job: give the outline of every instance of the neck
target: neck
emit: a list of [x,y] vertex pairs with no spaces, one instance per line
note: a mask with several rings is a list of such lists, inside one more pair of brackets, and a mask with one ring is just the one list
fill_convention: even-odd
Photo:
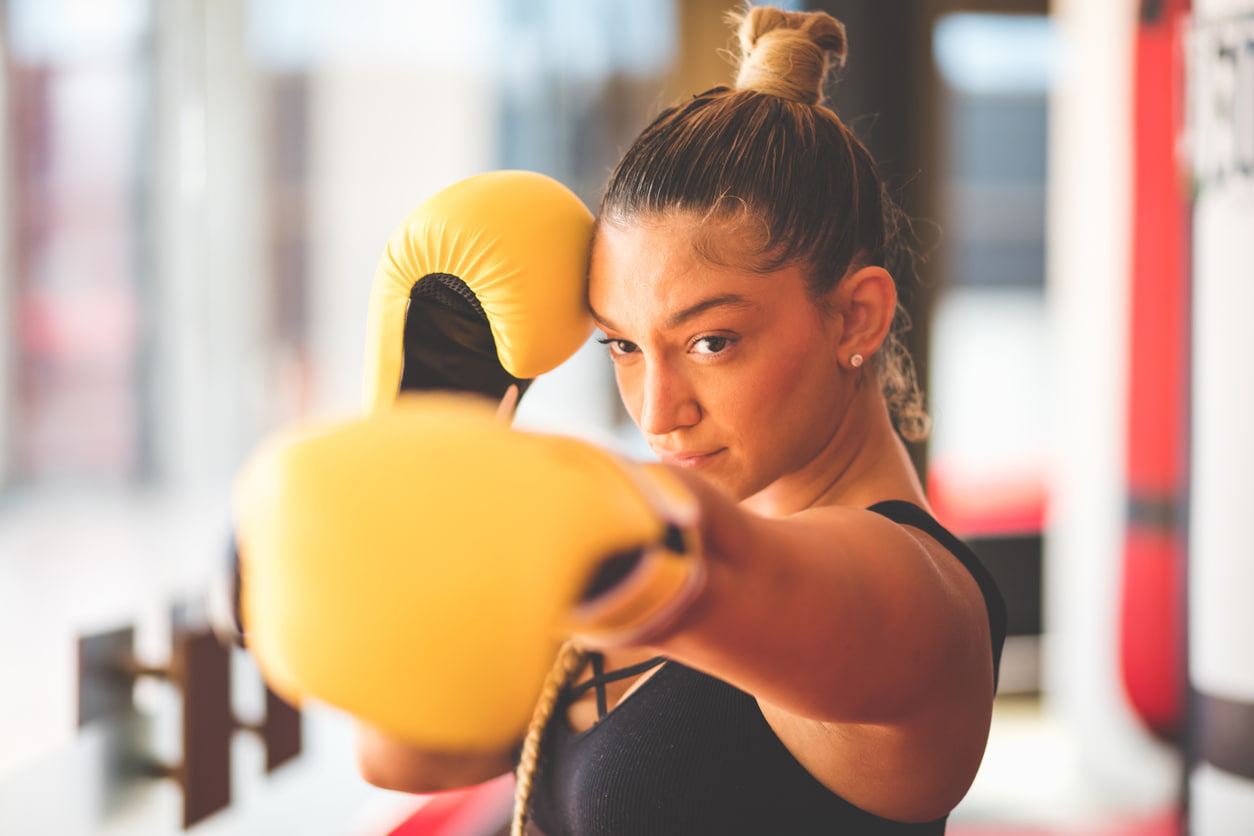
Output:
[[783,477],[742,502],[743,507],[769,517],[784,517],[810,508],[832,505],[852,505],[864,507],[886,499],[904,499],[926,506],[923,490],[903,442],[894,430],[885,400],[879,387],[868,381],[855,395],[831,436],[816,455],[801,469]]

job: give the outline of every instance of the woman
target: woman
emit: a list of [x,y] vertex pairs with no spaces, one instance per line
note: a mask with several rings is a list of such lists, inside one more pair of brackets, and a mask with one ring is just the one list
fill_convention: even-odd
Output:
[[[521,754],[515,829],[549,834],[778,833],[936,834],[975,776],[986,742],[1005,619],[1001,597],[974,556],[934,522],[902,441],[922,438],[927,425],[908,360],[892,327],[899,307],[889,265],[892,210],[870,155],[820,99],[828,62],[844,63],[844,29],[831,16],[756,8],[740,19],[742,61],[735,89],[715,88],[663,113],[637,140],[611,177],[599,211],[588,299],[613,361],[623,401],[654,451],[683,478],[700,500],[700,538],[710,574],[705,590],[678,623],[644,647],[589,653],[572,644],[564,651]],[[429,790],[485,780],[510,768],[513,753],[468,757],[418,752],[363,730],[359,758],[368,780],[398,789]]]

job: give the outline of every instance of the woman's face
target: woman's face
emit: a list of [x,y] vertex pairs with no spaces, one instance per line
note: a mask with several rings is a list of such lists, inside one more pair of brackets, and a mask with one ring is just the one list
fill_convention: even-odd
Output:
[[[589,291],[592,310],[610,348],[622,400],[661,460],[696,470],[741,501],[800,472],[832,441],[841,418],[844,394],[837,350],[842,318],[822,314],[808,296],[801,269],[794,265],[767,275],[734,267],[739,227],[699,227],[697,219],[680,215],[601,226],[593,248]],[[692,244],[697,234],[714,250],[720,265],[702,258]]]

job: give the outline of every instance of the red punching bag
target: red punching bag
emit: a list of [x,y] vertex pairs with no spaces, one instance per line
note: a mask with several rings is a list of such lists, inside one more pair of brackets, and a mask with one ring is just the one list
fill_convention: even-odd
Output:
[[1123,683],[1134,710],[1154,733],[1171,739],[1180,729],[1184,688],[1184,534],[1181,516],[1186,469],[1189,290],[1189,205],[1184,166],[1177,149],[1184,118],[1184,29],[1190,0],[1143,0],[1135,46],[1134,115],[1133,242],[1130,305],[1130,360],[1127,423],[1126,473],[1128,514],[1124,543],[1120,624],[1120,654]]

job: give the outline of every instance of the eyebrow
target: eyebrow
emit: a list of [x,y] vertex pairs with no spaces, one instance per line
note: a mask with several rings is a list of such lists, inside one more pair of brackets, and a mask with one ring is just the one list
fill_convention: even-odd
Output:
[[[673,328],[711,309],[720,307],[747,308],[757,308],[757,304],[738,294],[724,294],[700,301],[669,316],[664,327]],[[592,317],[598,324],[609,326],[611,330],[621,330],[614,324],[589,306]]]

